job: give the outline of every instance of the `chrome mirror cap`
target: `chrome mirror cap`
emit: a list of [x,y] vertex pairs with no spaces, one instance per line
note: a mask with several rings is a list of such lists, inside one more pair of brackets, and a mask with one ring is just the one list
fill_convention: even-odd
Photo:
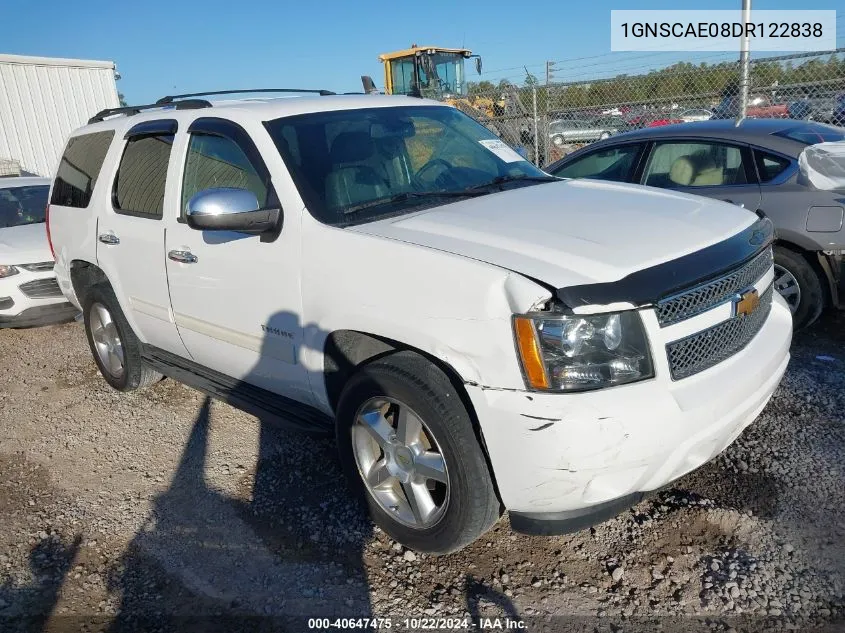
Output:
[[202,190],[191,197],[187,205],[187,216],[218,216],[252,212],[260,209],[260,204],[254,193],[248,190],[236,188],[225,188],[221,187]]

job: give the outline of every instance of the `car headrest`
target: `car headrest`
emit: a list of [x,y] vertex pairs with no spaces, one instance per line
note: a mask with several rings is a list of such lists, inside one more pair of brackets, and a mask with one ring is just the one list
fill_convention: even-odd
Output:
[[[722,171],[708,152],[699,151],[692,154],[677,158],[672,164],[669,174],[669,178],[672,182],[681,186],[712,184],[722,184],[709,181],[721,178]],[[700,178],[704,181],[699,182]]]
[[691,184],[695,176],[697,170],[692,160],[687,156],[681,156],[672,163],[669,174],[669,179],[674,183],[683,186],[687,186]]
[[372,138],[368,133],[362,132],[345,132],[338,135],[334,140],[331,146],[330,154],[332,163],[336,165],[364,161],[370,158],[374,152],[374,143]]

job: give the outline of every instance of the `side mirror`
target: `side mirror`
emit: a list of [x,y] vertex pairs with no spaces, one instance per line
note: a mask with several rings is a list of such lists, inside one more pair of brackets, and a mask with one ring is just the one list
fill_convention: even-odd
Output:
[[367,94],[378,94],[378,90],[372,78],[369,76],[363,75],[365,76],[361,76],[361,79],[364,91]]
[[187,206],[187,223],[192,229],[216,231],[232,231],[259,234],[275,230],[278,228],[281,217],[281,209],[261,209],[259,202],[254,193],[248,190],[235,188],[211,188],[199,192],[190,199]]

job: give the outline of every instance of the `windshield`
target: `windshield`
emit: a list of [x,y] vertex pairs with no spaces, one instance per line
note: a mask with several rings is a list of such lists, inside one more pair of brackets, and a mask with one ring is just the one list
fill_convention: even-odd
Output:
[[810,123],[790,128],[774,133],[775,135],[790,139],[808,145],[813,145],[824,142],[833,142],[845,140],[845,130],[837,127],[816,123]]
[[298,189],[310,212],[321,222],[340,226],[380,219],[387,216],[411,212],[467,197],[488,194],[508,187],[528,186],[550,177],[528,162],[484,127],[454,108],[443,106],[403,106],[320,112],[281,118],[265,124],[293,177]]
[[0,228],[5,228],[22,225],[45,222],[45,213],[49,189],[49,185],[40,185],[38,186],[30,186],[7,188],[0,188]]
[[395,59],[389,62],[392,76],[392,94],[399,95],[407,95],[413,92],[415,81],[419,80],[419,87],[422,97],[433,97],[462,95],[464,91],[464,56],[456,53],[439,52],[432,55],[411,56],[404,58]]

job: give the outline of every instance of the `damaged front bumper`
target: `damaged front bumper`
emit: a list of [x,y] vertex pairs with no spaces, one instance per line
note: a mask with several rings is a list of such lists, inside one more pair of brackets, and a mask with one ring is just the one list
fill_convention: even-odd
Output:
[[636,503],[644,492],[655,490],[706,463],[726,448],[761,412],[777,386],[788,364],[792,317],[782,300],[776,300],[765,325],[742,351],[702,373],[677,381],[671,380],[665,356],[655,351],[656,377],[649,381],[586,393],[560,394],[466,387],[480,423],[502,502],[509,509],[513,528],[536,534],[563,533],[601,522]]

